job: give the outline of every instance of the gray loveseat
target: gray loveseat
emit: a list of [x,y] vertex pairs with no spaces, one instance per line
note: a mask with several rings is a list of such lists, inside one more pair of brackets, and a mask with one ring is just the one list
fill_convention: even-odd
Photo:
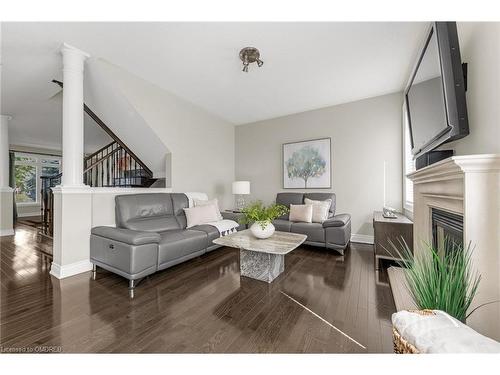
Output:
[[287,232],[299,233],[307,235],[307,239],[304,243],[310,245],[324,247],[335,250],[343,254],[349,243],[351,235],[351,218],[349,214],[336,214],[336,197],[334,193],[278,193],[276,199],[276,203],[281,204],[290,208],[290,204],[299,205],[304,204],[304,199],[307,198],[313,200],[321,200],[332,199],[332,205],[331,205],[328,219],[322,223],[315,223],[293,222],[289,221],[289,215],[285,215],[273,221],[276,230]]
[[146,276],[201,255],[220,247],[212,243],[214,239],[219,237],[219,232],[215,227],[208,225],[199,225],[186,229],[186,218],[183,209],[188,207],[188,200],[186,195],[181,193],[152,193],[115,196],[115,205],[116,228],[101,226],[92,228],[90,240],[90,260],[93,265],[93,278],[96,274],[96,265],[127,278],[131,289],[135,287],[136,281]]

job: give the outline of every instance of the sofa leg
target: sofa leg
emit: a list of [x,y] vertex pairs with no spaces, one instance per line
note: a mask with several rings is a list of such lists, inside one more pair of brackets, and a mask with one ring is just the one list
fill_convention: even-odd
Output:
[[128,291],[129,289],[129,294],[130,298],[134,298],[135,292],[134,294],[136,286],[145,278],[139,278],[141,279],[129,280],[129,286]]
[[94,263],[92,266],[92,279],[95,280],[96,280],[96,275],[97,267]]

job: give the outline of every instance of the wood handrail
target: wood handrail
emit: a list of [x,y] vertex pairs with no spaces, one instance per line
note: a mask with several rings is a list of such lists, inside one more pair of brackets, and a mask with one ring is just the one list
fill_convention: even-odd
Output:
[[[112,131],[84,102],[84,111],[115,141],[145,170],[152,178],[153,174],[152,171],[128,148]],[[58,84],[63,89],[63,82],[53,79],[52,82]]]
[[110,147],[115,143],[117,143],[117,142],[113,140],[113,141],[105,146],[104,146],[98,150],[89,155],[88,154],[85,158],[85,162],[86,161],[92,158],[101,152]]

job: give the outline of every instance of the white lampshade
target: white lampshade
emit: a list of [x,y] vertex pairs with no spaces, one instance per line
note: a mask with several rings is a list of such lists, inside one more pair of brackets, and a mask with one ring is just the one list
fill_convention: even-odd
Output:
[[234,181],[232,184],[232,193],[236,195],[246,195],[250,194],[250,182],[248,181]]

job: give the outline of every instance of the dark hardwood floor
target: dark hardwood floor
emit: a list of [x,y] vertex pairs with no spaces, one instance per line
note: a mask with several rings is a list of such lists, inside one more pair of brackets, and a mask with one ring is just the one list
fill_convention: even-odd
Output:
[[0,241],[1,279],[0,349],[4,352],[37,351],[92,352],[240,353],[343,353],[392,352],[392,345],[390,317],[395,308],[385,272],[379,274],[374,271],[372,246],[353,243],[343,257],[332,251],[304,246],[287,255],[285,273],[270,284],[239,276],[239,251],[228,248],[223,248],[149,277],[139,284],[133,299],[129,299],[126,280],[101,269],[95,282],[87,273],[61,280],[49,276],[50,260],[41,250],[47,250],[52,244],[38,237],[33,227],[19,225],[14,236],[2,237]]

